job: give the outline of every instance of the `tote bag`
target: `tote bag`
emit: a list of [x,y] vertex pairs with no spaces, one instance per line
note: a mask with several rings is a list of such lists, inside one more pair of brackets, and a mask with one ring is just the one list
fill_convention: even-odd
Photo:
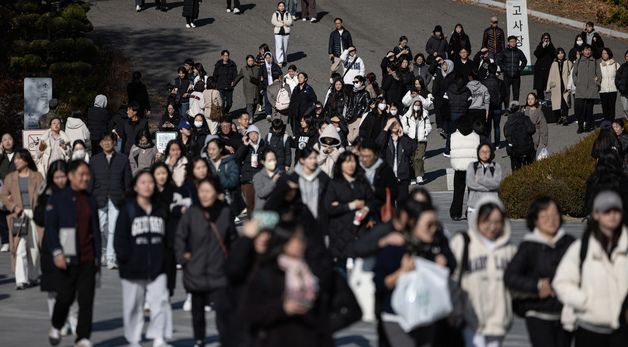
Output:
[[391,302],[392,307],[395,312],[400,318],[399,323],[401,327],[405,332],[409,332],[416,328],[429,325],[449,315],[453,310],[448,283],[449,273],[449,269],[422,258],[415,257],[416,268],[414,271],[402,274],[399,278],[392,295]]

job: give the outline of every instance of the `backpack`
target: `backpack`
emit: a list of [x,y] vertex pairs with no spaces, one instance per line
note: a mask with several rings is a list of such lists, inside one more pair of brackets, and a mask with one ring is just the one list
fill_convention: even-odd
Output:
[[279,89],[276,100],[275,105],[276,110],[282,112],[280,111],[284,111],[288,110],[290,103],[290,97],[289,93],[285,87],[283,87]]
[[511,128],[510,135],[507,139],[508,145],[507,150],[508,156],[522,156],[529,155],[534,149],[534,143],[531,135],[526,131],[527,127],[525,123],[528,120],[527,116],[517,116],[517,119],[510,119],[505,126]]
[[[267,136],[267,142],[272,148],[271,139],[273,134],[269,132]],[[282,146],[285,146],[287,139],[288,141],[289,135],[284,133],[283,137]]]

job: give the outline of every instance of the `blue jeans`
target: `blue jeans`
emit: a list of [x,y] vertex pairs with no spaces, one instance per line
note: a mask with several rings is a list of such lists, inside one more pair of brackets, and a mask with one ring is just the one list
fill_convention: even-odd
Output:
[[450,154],[450,140],[451,134],[455,132],[457,127],[457,122],[460,118],[464,116],[464,113],[461,113],[453,112],[451,113],[450,114],[450,118],[448,122],[447,136],[445,150],[445,154]]
[[111,262],[116,261],[114,246],[114,237],[115,229],[119,211],[110,199],[108,199],[107,206],[98,209],[99,221],[103,243],[102,244],[105,251],[105,258],[106,262]]
[[286,1],[287,11],[294,17],[295,17],[297,12],[297,0],[288,0]]
[[494,132],[494,147],[497,148],[501,142],[500,135],[501,135],[500,130],[500,123],[503,110],[489,110],[489,117],[485,129],[486,135],[489,141],[491,137],[491,125]]
[[[187,113],[189,109],[189,102],[185,102],[187,103],[182,103],[180,104],[179,113],[180,117],[184,117],[187,119],[188,116]],[[178,126],[177,124],[176,126]]]

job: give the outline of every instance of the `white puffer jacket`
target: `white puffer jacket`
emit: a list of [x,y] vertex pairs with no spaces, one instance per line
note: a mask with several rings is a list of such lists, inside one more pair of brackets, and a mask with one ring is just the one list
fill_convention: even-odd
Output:
[[405,107],[411,107],[414,103],[417,100],[421,101],[422,105],[424,109],[429,111],[429,110],[433,109],[433,96],[430,92],[426,98],[420,95],[416,95],[415,97],[412,97],[411,91],[407,91],[402,100],[402,102]]
[[289,12],[285,11],[282,18],[280,11],[276,11],[271,18],[271,23],[274,27],[274,35],[278,35],[283,26],[284,32],[286,35],[290,34],[290,28],[293,24],[293,20],[292,16]]
[[478,134],[472,131],[471,133],[465,136],[458,130],[450,136],[450,161],[453,169],[459,171],[466,171],[470,163],[471,163],[477,160],[477,148],[480,143],[480,138]]
[[577,324],[600,329],[614,330],[619,327],[619,315],[622,304],[628,293],[628,228],[623,227],[617,246],[613,251],[609,259],[599,242],[594,236],[590,236],[588,244],[587,253],[580,272],[580,258],[581,240],[576,241],[570,246],[558,267],[552,285],[560,301],[574,309]]
[[345,49],[342,53],[340,57],[342,63],[345,70],[343,79],[343,83],[347,85],[352,85],[355,77],[357,76],[361,76],[365,77],[366,75],[365,65],[363,59],[358,56],[350,57],[349,58],[348,49]]
[[615,80],[616,72],[619,68],[619,64],[614,61],[614,59],[609,59],[608,61],[604,61],[600,60],[600,66],[602,77],[600,92],[601,93],[618,92],[615,84]]
[[432,130],[431,122],[428,116],[428,111],[424,108],[420,117],[413,117],[414,110],[413,112],[412,106],[400,119],[403,130],[405,134],[412,139],[416,140],[418,142],[427,142],[427,138]]
[[[494,250],[490,250],[477,229],[477,213],[472,213],[469,218],[469,229],[468,233],[470,241],[468,247],[469,269],[464,272],[460,283],[453,289],[455,301],[455,310],[458,314],[462,314],[465,322],[469,328],[482,335],[503,336],[507,333],[513,320],[513,315],[511,303],[511,296],[505,285],[503,277],[506,268],[516,252],[516,247],[510,243],[511,225],[509,219],[505,220],[503,233],[495,241]],[[461,269],[464,241],[462,235],[455,235],[451,240],[450,245],[458,265],[451,278],[457,279]],[[505,212],[503,205],[497,198],[491,196],[481,198],[477,204],[478,208],[488,203],[495,203]],[[461,287],[464,295],[458,295]],[[457,300],[462,297],[463,303]]]

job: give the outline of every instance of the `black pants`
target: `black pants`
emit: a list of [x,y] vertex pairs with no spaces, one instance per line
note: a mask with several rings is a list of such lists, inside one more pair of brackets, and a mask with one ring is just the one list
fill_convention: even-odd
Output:
[[[486,110],[482,109],[469,109],[468,114],[468,115],[474,123],[475,125],[475,122],[480,122],[483,126],[481,133],[485,135],[486,135],[487,131],[487,119]],[[474,130],[480,130],[475,128],[474,126]]]
[[556,118],[561,119],[561,118],[565,120],[567,119],[569,110],[569,106],[563,97],[561,97],[561,106],[560,110],[557,110],[553,111],[555,114]]
[[227,300],[225,287],[211,291],[205,292],[191,292],[192,298],[192,319],[194,338],[197,341],[204,341],[206,336],[205,306],[212,305],[215,311],[216,321],[216,327],[219,334],[220,346],[229,346],[229,340],[227,335],[226,322],[226,318],[224,312],[224,306]]
[[500,145],[501,141],[500,125],[501,121],[502,110],[498,109],[489,109],[489,116],[485,128],[485,134],[490,143],[491,135],[491,129],[494,134],[494,147],[496,148]]
[[398,191],[396,203],[397,208],[400,208],[401,203],[406,200],[409,194],[409,189],[410,181],[409,179],[406,179],[402,180],[398,180],[398,185],[397,183]]
[[532,164],[535,160],[536,154],[534,150],[533,149],[530,153],[523,155],[510,155],[511,165],[511,169],[513,172],[521,168],[522,166]]
[[601,334],[593,332],[580,328],[578,328],[574,334],[575,338],[575,347],[624,347],[628,345],[628,341],[627,341],[625,336],[618,331],[614,332],[610,334]]
[[0,211],[0,244],[9,244],[8,225],[7,220],[6,218],[9,213],[8,211]]
[[510,91],[512,86],[512,91],[513,101],[517,101],[519,100],[520,88],[521,80],[520,76],[512,77],[507,76],[507,74],[503,74],[504,78],[503,79],[506,85],[506,101],[509,102],[510,98]]
[[232,4],[232,0],[227,0],[227,9],[232,9],[241,7],[240,6],[240,1],[238,0],[233,0],[233,7],[231,6]]
[[56,329],[61,329],[66,322],[69,310],[76,297],[79,307],[77,328],[76,329],[76,341],[83,339],[89,339],[91,335],[93,314],[96,266],[92,262],[80,264],[79,266],[68,266],[67,270],[63,271],[59,271],[58,289],[54,308],[52,316],[52,326]]
[[223,107],[223,115],[227,115],[229,112],[232,106],[233,102],[233,89],[223,89],[219,91],[222,99]]
[[531,317],[526,317],[526,325],[531,343],[533,347],[571,347],[572,334],[562,328],[562,324],[559,320],[553,321],[549,321]]
[[176,266],[177,264],[175,256],[174,249],[170,248],[171,247],[166,247],[165,253],[164,257],[165,257],[164,263],[165,271],[167,278],[167,286],[169,293],[169,297],[173,297],[176,286],[176,279],[177,271]]
[[444,102],[442,97],[434,98],[434,106],[436,125],[437,129],[447,130],[447,120],[448,108],[446,103]]
[[578,124],[578,129],[580,130],[584,129],[584,125],[586,122],[586,127],[588,130],[592,130],[594,126],[593,121],[593,113],[594,99],[590,99],[576,98],[575,101],[575,113]]
[[450,218],[458,218],[462,217],[463,203],[466,185],[466,171],[456,170],[454,174],[454,187],[453,198],[452,203],[450,209]]
[[607,93],[600,93],[601,104],[603,113],[604,119],[608,120],[612,122],[615,119],[616,113],[615,114],[617,96],[617,92],[611,92]]

